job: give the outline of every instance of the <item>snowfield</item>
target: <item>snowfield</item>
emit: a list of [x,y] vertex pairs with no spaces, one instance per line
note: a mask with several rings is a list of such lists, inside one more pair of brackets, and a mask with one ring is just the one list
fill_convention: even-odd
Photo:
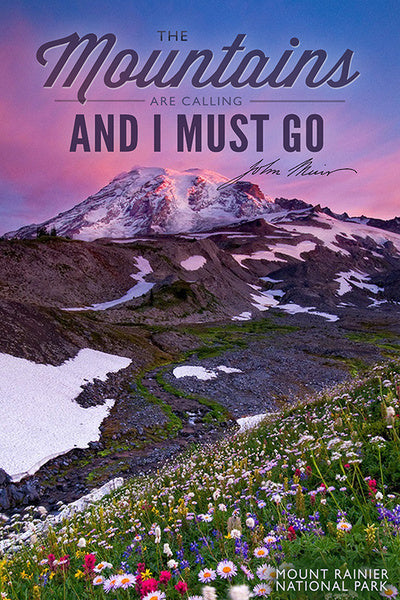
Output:
[[205,368],[200,366],[196,366],[184,365],[185,366],[180,366],[173,369],[173,374],[175,378],[192,377],[205,381],[217,378],[219,374],[218,372],[223,372],[227,374],[238,373],[243,373],[240,369],[229,367],[222,365],[218,366],[215,370]]
[[180,264],[185,270],[191,271],[195,271],[201,268],[207,263],[206,258],[200,255],[194,255],[182,261]]
[[245,311],[237,315],[232,317],[231,320],[234,321],[246,321],[251,320],[252,316],[251,312],[247,311]]
[[339,272],[338,277],[333,280],[339,284],[339,288],[337,292],[337,295],[341,296],[349,292],[353,289],[353,286],[361,289],[365,289],[376,295],[376,294],[385,290],[373,284],[366,283],[370,280],[370,276],[368,274],[358,271],[350,270],[346,272]]
[[145,276],[153,272],[153,271],[148,260],[143,257],[135,257],[136,266],[139,270],[137,273],[129,275],[138,282],[121,297],[117,299],[101,303],[99,303],[86,307],[63,308],[63,310],[72,312],[73,311],[82,311],[93,310],[95,311],[106,310],[115,306],[136,298],[143,296],[153,288],[155,284],[144,280]]
[[368,238],[375,242],[378,246],[384,246],[387,242],[391,242],[399,254],[400,250],[400,235],[389,231],[383,231],[374,227],[355,222],[342,222],[326,215],[313,218],[313,224],[303,225],[299,223],[295,225],[290,224],[280,223],[281,228],[291,233],[300,234],[308,234],[320,240],[326,248],[339,253],[345,256],[350,256],[349,252],[340,246],[340,238],[356,241],[359,238],[365,240]]
[[306,260],[300,256],[303,253],[307,253],[315,250],[316,246],[315,242],[304,240],[295,245],[280,243],[274,245],[273,249],[264,251],[262,250],[255,252],[249,255],[237,254],[233,254],[232,257],[244,268],[248,268],[243,263],[244,260],[265,260],[275,262],[287,262],[287,259],[277,255],[293,258],[302,261]]
[[302,307],[294,303],[290,303],[280,304],[279,298],[283,297],[285,293],[281,290],[273,290],[263,291],[257,286],[250,285],[252,288],[257,290],[257,294],[251,294],[252,301],[252,305],[260,311],[265,311],[271,308],[276,308],[284,311],[290,314],[306,313],[324,318],[328,321],[333,322],[340,318],[336,315],[319,311],[317,311],[315,307]]
[[6,354],[0,354],[0,466],[17,481],[28,473],[32,474],[49,459],[75,448],[86,448],[89,442],[98,440],[100,433],[99,427],[113,405],[115,400],[109,399],[102,405],[83,409],[74,399],[82,392],[82,385],[93,382],[94,378],[105,381],[108,373],[116,372],[127,367],[132,361],[127,358],[108,354],[90,349],[81,349],[77,355],[58,366],[35,363],[31,361]]
[[238,433],[245,431],[250,430],[254,428],[258,425],[267,417],[269,413],[263,413],[261,414],[244,417],[237,419],[238,424],[240,429],[239,429]]
[[285,292],[281,290],[264,290],[259,286],[248,284],[252,289],[256,290],[256,294],[252,293],[250,295],[253,301],[251,302],[254,307],[261,311],[265,311],[271,308],[279,306],[279,300],[275,298],[277,297],[279,298],[284,296]]
[[288,303],[286,304],[282,304],[276,307],[290,314],[307,313],[315,316],[319,316],[326,319],[327,321],[334,322],[340,318],[336,315],[319,311],[317,311],[315,307],[302,307],[294,303]]

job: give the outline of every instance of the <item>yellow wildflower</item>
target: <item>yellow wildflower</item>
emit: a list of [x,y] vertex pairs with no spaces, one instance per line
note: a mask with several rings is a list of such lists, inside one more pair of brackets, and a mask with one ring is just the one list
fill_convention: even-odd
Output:
[[148,569],[145,570],[145,571],[141,573],[142,579],[142,580],[146,580],[152,578],[152,574],[150,570]]
[[34,585],[33,588],[33,600],[40,600],[41,598],[41,594],[40,589],[38,585]]
[[79,578],[77,579],[84,577],[84,572],[79,569],[78,570],[75,574],[75,578]]

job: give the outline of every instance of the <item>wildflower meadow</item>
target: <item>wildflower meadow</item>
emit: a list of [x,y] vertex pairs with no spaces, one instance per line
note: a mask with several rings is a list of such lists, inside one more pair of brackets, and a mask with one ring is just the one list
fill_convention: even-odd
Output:
[[28,515],[3,526],[3,535],[15,536],[15,544],[0,560],[0,598],[11,600],[70,600],[135,598],[139,600],[212,600],[229,597],[233,600],[244,600],[250,597],[281,599],[292,598],[369,598],[396,597],[400,588],[400,421],[399,417],[400,365],[394,364],[374,368],[366,379],[359,379],[299,404],[244,433],[228,432],[223,440],[212,445],[194,448],[171,463],[161,465],[157,473],[135,478],[107,498],[41,535],[32,535],[28,544],[18,541],[18,532],[35,528],[35,522]]

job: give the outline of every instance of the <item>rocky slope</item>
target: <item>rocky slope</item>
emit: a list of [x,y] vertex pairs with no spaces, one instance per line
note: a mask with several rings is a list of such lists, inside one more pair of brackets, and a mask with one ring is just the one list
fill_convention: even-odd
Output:
[[[57,363],[87,344],[89,329],[91,346],[96,338],[97,321],[104,320],[111,325],[128,320],[137,326],[252,319],[277,309],[290,314],[306,313],[333,321],[345,318],[349,309],[398,310],[400,299],[400,234],[352,221],[343,221],[315,209],[305,209],[295,218],[293,208],[289,219],[272,224],[261,218],[205,232],[175,235],[158,235],[128,239],[121,243],[104,240],[90,243],[52,238],[4,241],[0,243],[0,308],[2,319],[0,351]],[[111,343],[113,353],[124,347],[125,342],[110,342],[105,328],[97,349],[106,350]],[[144,261],[147,271],[141,272],[140,265]]]
[[[36,237],[36,225],[20,231],[16,237],[36,238],[0,240],[0,353],[55,367],[87,348],[131,359],[131,366],[102,380],[81,386],[82,391],[74,400],[86,409],[113,398],[114,406],[101,426],[100,439],[85,449],[76,448],[44,465],[37,474],[41,499],[51,506],[59,499],[74,499],[94,485],[123,473],[128,475],[146,469],[189,444],[218,436],[229,411],[235,417],[275,409],[293,398],[344,379],[349,369],[364,368],[387,356],[399,354],[400,240],[396,219],[386,222],[352,218],[296,200],[278,199],[272,204],[254,185],[243,183],[216,193],[220,177],[209,173],[174,174],[167,170],[135,171],[116,179],[101,192],[48,224],[60,233],[102,238],[90,242],[49,236]],[[187,376],[177,380],[173,373],[177,363],[187,369],[205,369],[215,374],[210,382]],[[11,373],[6,385],[19,386]],[[57,393],[48,400],[57,408]],[[2,400],[7,401],[7,389],[0,390]],[[15,502],[20,493],[10,487]]]

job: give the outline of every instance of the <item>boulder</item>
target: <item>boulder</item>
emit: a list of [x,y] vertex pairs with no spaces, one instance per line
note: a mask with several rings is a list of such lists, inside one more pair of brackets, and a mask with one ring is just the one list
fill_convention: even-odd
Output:
[[4,469],[0,468],[0,487],[4,487],[2,486],[7,485],[11,482],[11,477],[8,475]]

